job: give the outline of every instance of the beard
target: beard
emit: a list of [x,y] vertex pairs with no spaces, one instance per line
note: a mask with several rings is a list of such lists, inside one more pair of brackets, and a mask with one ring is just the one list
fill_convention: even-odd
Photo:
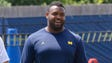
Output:
[[49,24],[52,30],[53,29],[55,31],[59,31],[63,29],[64,23],[64,22],[60,23],[49,23]]

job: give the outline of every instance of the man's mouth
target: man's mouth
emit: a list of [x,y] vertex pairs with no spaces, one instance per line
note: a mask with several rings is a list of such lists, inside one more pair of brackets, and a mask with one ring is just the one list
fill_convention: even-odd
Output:
[[57,24],[62,24],[62,22],[54,22]]

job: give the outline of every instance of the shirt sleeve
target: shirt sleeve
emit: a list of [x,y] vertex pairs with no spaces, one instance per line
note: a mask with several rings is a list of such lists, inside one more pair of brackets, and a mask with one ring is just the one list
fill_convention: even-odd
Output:
[[3,41],[0,36],[0,63],[2,63],[10,60],[9,59],[9,58],[6,51]]
[[33,63],[35,58],[34,57],[35,53],[34,55],[34,48],[33,44],[32,44],[30,39],[28,38],[25,43],[24,46],[22,53],[22,54],[21,58],[20,63]]
[[76,43],[76,48],[77,46],[76,51],[74,61],[74,63],[88,63],[86,57],[84,47],[84,45],[81,39],[80,41]]

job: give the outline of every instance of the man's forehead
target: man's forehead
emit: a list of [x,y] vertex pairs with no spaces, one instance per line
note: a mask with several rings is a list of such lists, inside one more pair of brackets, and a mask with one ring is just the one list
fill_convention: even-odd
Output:
[[55,6],[51,6],[49,9],[49,11],[56,10],[54,9],[59,9],[63,11],[64,11],[66,10],[62,7],[61,7],[54,5]]

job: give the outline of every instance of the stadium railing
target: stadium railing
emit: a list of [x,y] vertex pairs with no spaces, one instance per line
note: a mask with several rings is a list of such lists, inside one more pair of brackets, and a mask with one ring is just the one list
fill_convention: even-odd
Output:
[[[77,32],[77,34],[79,34],[82,38],[83,41],[88,43],[89,42],[103,42],[110,41],[108,42],[112,41],[112,31],[93,31],[95,32],[89,31],[91,32]],[[16,45],[18,41],[18,44],[19,46],[23,46],[25,41],[29,35],[28,33],[24,34],[20,33],[21,34],[17,33],[19,34],[0,34],[0,35],[8,47],[9,46],[16,46]],[[11,44],[10,43],[11,41],[15,43]]]

